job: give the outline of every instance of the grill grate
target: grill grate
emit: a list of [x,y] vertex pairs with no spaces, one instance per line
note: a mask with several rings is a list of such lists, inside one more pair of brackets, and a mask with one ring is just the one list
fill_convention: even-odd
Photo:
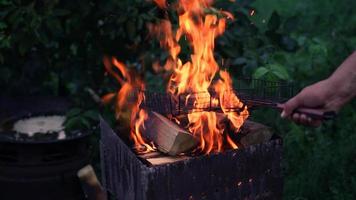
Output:
[[[251,108],[267,105],[271,105],[285,101],[293,95],[293,86],[291,83],[278,81],[269,81],[260,79],[244,78],[237,79],[237,87],[233,90],[225,92],[221,99],[215,91],[182,94],[176,97],[166,93],[160,93],[147,91],[143,91],[145,98],[144,102],[141,104],[141,108],[149,109],[164,114],[171,114],[175,116],[188,113],[195,112],[210,111],[221,112],[221,101],[225,101],[223,105],[227,105],[226,111],[235,112],[240,112],[244,109],[240,105],[231,103],[228,97],[232,94],[236,94],[242,102],[244,106]],[[200,100],[198,105],[196,99]]]

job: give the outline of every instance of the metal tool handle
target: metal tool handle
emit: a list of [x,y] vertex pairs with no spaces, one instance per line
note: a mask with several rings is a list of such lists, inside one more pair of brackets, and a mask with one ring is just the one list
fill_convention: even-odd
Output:
[[[323,111],[318,109],[310,108],[298,108],[292,112],[295,113],[302,114],[306,115],[306,116],[316,120],[330,120],[334,119],[337,115],[335,111]],[[277,108],[278,108],[281,110],[283,110],[283,106],[281,104],[277,104]]]
[[295,110],[294,113],[303,114],[305,114],[307,116],[313,118],[311,119],[324,120],[331,120],[335,118],[336,116],[336,112],[334,111],[327,111],[327,112],[316,109],[304,108],[299,108]]

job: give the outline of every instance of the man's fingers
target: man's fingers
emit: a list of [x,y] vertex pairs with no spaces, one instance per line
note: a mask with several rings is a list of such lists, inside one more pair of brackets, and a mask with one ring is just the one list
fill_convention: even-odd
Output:
[[295,123],[305,125],[305,126],[318,127],[322,124],[322,121],[320,120],[316,120],[311,118],[304,114],[294,113],[291,117],[287,117],[289,118],[295,122]]
[[295,112],[292,116],[293,121],[298,124],[300,124],[301,123],[300,114],[296,113]]
[[300,105],[300,103],[298,95],[294,97],[284,104],[283,105],[283,112],[281,113],[281,117],[283,118],[287,118],[286,117],[291,115],[295,109],[299,107]]
[[308,120],[308,118],[305,114],[301,114],[300,117],[300,123],[304,125],[309,125],[309,121],[311,120]]

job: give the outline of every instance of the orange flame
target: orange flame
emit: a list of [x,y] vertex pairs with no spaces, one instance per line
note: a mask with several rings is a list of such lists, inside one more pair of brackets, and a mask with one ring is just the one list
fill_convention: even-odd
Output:
[[[189,123],[188,127],[191,133],[201,140],[198,150],[204,153],[221,152],[226,147],[235,149],[239,147],[225,132],[225,120],[220,120],[223,118],[228,120],[235,130],[239,130],[249,114],[248,110],[239,99],[232,88],[232,80],[228,72],[221,70],[217,62],[214,57],[215,38],[224,33],[226,25],[226,19],[233,19],[233,15],[225,11],[220,11],[225,18],[219,18],[215,15],[211,14],[205,14],[205,11],[211,8],[213,0],[178,0],[178,6],[176,6],[179,17],[179,26],[175,31],[170,21],[166,19],[155,25],[149,24],[148,28],[151,34],[157,36],[160,42],[160,46],[168,50],[170,56],[167,60],[163,68],[159,66],[158,62],[154,63],[153,69],[158,72],[164,70],[172,72],[167,88],[167,92],[178,99],[180,95],[187,93],[189,94],[202,93],[210,95],[209,91],[213,89],[217,96],[212,97],[211,105],[221,107],[222,113],[210,112],[194,112],[187,115]],[[140,104],[145,98],[141,92],[135,96],[135,103],[128,105],[129,94],[135,92],[138,87],[142,91],[145,86],[139,78],[129,71],[125,65],[114,58],[111,59],[105,58],[104,63],[107,71],[120,83],[121,87],[116,96],[116,109],[117,117],[120,117],[123,108],[128,108],[132,111],[130,120],[131,132],[130,136],[138,150],[142,151],[140,147],[144,146],[146,151],[150,151],[156,148],[142,137],[140,130],[148,116],[144,110],[140,109]],[[184,61],[179,58],[181,47],[179,43],[183,38],[188,40],[192,50],[189,61]],[[199,95],[186,95],[186,105],[192,97],[196,106],[206,104],[206,98]],[[165,9],[168,7],[166,0],[153,0],[160,8]],[[111,93],[103,97],[103,102],[110,102],[115,95]],[[241,112],[229,112],[230,108],[239,108]],[[121,76],[113,70],[116,69],[120,72]],[[175,119],[179,125],[180,123],[179,119]]]
[[163,9],[167,8],[166,0],[153,0],[157,5],[159,8]]
[[[232,79],[226,71],[220,71],[220,80],[213,82],[215,76],[219,70],[219,66],[214,57],[215,38],[222,34],[225,30],[226,22],[226,18],[219,18],[215,15],[203,13],[205,10],[211,8],[212,0],[178,0],[179,22],[179,26],[175,33],[169,20],[163,20],[157,26],[151,25],[149,27],[150,31],[158,36],[161,46],[167,49],[170,55],[165,65],[174,68],[167,88],[168,92],[177,97],[184,93],[199,93],[204,92],[208,93],[212,87],[218,95],[221,108],[224,114],[229,120],[234,127],[238,130],[246,119],[249,113],[232,90]],[[199,149],[206,153],[222,151],[224,138],[229,146],[235,149],[237,146],[228,135],[224,136],[224,129],[219,125],[216,112],[195,112],[188,114],[189,126],[189,130],[200,139],[200,144]],[[179,41],[184,35],[188,40],[192,48],[190,60],[184,63],[178,56],[181,49],[179,45]],[[241,109],[242,113],[232,112],[227,112],[231,105]],[[198,105],[203,104],[205,100],[197,95],[194,103]],[[225,11],[220,12],[228,18],[233,19],[232,14]],[[213,99],[215,105],[218,99]]]
[[[119,119],[124,109],[128,109],[131,113],[130,120],[130,126],[131,130],[130,137],[134,142],[136,149],[141,152],[154,150],[154,147],[150,146],[144,139],[140,131],[140,127],[144,126],[144,122],[148,116],[144,110],[139,107],[141,103],[144,99],[144,93],[137,93],[138,90],[144,90],[145,86],[139,77],[134,73],[129,71],[127,67],[123,63],[119,61],[115,58],[104,57],[103,61],[107,72],[111,75],[118,81],[121,86],[116,95],[114,93],[110,93],[102,97],[102,103],[109,103],[113,98],[116,98],[116,118]],[[114,69],[116,68],[120,72],[121,76]]]

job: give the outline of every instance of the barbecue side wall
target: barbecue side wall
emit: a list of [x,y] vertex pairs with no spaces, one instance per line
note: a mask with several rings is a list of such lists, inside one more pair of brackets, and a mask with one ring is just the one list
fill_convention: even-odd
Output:
[[282,199],[283,181],[281,166],[282,154],[282,142],[280,139],[249,147],[244,149],[231,151],[219,154],[199,157],[182,162],[155,167],[149,172],[149,180],[147,194],[147,199],[162,200],[184,200],[193,199],[220,200],[224,199],[228,200],[251,199]]
[[105,121],[101,121],[101,135],[100,148],[101,156],[102,178],[103,185],[107,192],[109,199],[124,200],[142,200],[147,199],[145,189],[147,178],[145,178],[146,167],[142,164],[126,145],[119,138],[108,125]]

